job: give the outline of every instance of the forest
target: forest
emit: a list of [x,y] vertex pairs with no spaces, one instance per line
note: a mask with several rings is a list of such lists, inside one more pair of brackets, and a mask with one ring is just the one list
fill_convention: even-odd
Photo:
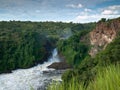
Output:
[[[57,47],[59,55],[64,57],[65,61],[73,67],[72,69],[65,71],[65,72],[62,76],[63,83],[57,83],[59,84],[54,83],[49,86],[48,85],[48,90],[107,90],[105,89],[112,90],[119,90],[119,84],[120,82],[118,78],[120,77],[119,67],[120,59],[120,34],[119,29],[120,30],[119,26],[120,18],[114,19],[109,19],[107,20],[103,17],[100,21],[92,23],[84,23],[86,24],[75,23],[69,22],[71,23],[55,22],[34,22],[26,21],[28,22],[16,21],[1,21],[0,24],[0,73],[8,73],[12,71],[13,70],[21,68],[28,68],[34,66],[47,60],[51,54],[53,48]],[[95,29],[101,28],[100,24],[101,25],[105,28],[110,29],[117,28],[118,30],[116,30],[117,33],[114,39],[104,48],[104,46],[97,46],[97,49],[99,49],[99,52],[93,57],[89,54],[91,49],[95,46],[91,45],[90,37],[90,33],[95,31]],[[101,32],[97,31],[97,35],[102,33],[105,34],[105,32]],[[116,84],[111,84],[114,82]],[[104,79],[106,79],[105,83]],[[108,30],[107,33],[108,35]]]
[[0,24],[0,73],[7,73],[12,71],[10,70],[14,70],[20,68],[28,68],[37,65],[38,63],[42,63],[48,59],[51,54],[51,52],[56,45],[57,41],[64,38],[65,39],[72,35],[72,34],[76,33],[80,30],[90,29],[95,26],[95,23],[81,24],[70,23],[54,22],[35,22],[25,21],[27,22],[19,21],[1,21]]
[[[120,80],[116,78],[120,78],[120,71],[119,73],[120,65],[120,28],[118,28],[119,26],[120,18],[114,19],[109,20],[111,19],[105,20],[107,19],[103,18],[97,23],[98,27],[101,23],[102,26],[103,24],[107,26],[108,27],[112,28],[115,26],[109,27],[114,24],[115,22],[118,30],[118,32],[115,38],[112,42],[107,45],[106,48],[100,51],[93,57],[89,55],[89,50],[94,46],[90,44],[90,34],[89,36],[90,31],[89,30],[79,31],[79,33],[77,33],[69,38],[69,39],[58,42],[58,49],[60,54],[63,55],[66,61],[73,66],[73,69],[71,70],[67,70],[62,76],[63,81],[62,84],[60,84],[52,83],[54,84],[50,86],[49,85],[48,90],[119,90],[120,88]],[[96,48],[103,48],[103,46],[99,47]]]

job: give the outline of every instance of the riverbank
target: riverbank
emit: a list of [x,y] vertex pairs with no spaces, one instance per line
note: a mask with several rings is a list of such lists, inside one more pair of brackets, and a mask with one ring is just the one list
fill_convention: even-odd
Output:
[[45,90],[45,89],[49,83],[53,81],[54,80],[61,80],[61,76],[64,71],[52,69],[47,68],[47,66],[48,66],[55,62],[60,62],[60,58],[58,57],[58,53],[56,48],[55,48],[52,53],[52,55],[48,60],[48,61],[28,69],[20,69],[12,71],[12,73],[2,74],[0,76],[0,90],[31,90],[32,87],[35,90]]

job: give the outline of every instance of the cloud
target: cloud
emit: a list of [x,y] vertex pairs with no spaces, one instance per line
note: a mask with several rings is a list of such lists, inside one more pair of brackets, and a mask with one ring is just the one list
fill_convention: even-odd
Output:
[[103,15],[120,15],[120,5],[112,5],[114,6],[110,6],[103,9],[101,13]]
[[79,3],[80,4],[70,4],[66,5],[66,7],[75,8],[82,8],[83,6],[83,5]]
[[77,16],[74,20],[74,22],[81,23],[87,23],[93,21],[91,22],[95,22],[101,19],[102,18],[111,19],[112,18],[119,17],[120,15],[104,15],[94,14],[96,15],[93,14],[91,15],[81,15]]
[[93,10],[86,8],[83,10],[86,12],[91,12]]
[[[83,22],[87,22],[96,21],[100,19],[102,17],[116,17],[119,15],[120,17],[120,5],[118,1],[117,3],[118,0],[0,0],[0,20],[8,20],[12,19],[19,20],[17,19],[24,20],[43,20],[41,21],[50,20],[56,21],[59,20],[64,21]],[[112,1],[110,2],[112,6],[107,6],[109,1]],[[119,5],[112,5],[116,3],[119,4]],[[106,6],[105,8],[101,8],[101,7]],[[103,4],[103,6],[100,5]],[[65,8],[66,7],[68,8]]]
[[120,5],[112,5],[114,6],[109,6],[108,8],[113,10],[120,9]]
[[102,18],[110,19],[108,18],[112,19],[110,18],[120,17],[120,5],[111,5],[113,6],[109,6],[104,8],[98,8],[95,10],[90,9],[88,8],[84,8],[84,10],[79,13],[74,19],[73,22],[77,22],[78,24],[78,22],[83,23],[84,22],[85,23],[86,22],[97,21],[101,19]]
[[105,10],[101,13],[104,15],[109,15],[118,14],[118,12],[117,11],[109,10]]

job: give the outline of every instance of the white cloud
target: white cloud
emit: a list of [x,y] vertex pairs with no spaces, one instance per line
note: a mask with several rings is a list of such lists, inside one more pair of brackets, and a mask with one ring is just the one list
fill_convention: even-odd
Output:
[[108,8],[113,10],[120,9],[120,5],[112,5],[114,6],[109,6]]
[[66,5],[66,7],[75,8],[82,8],[83,6],[83,5],[79,3],[80,4],[70,4]]
[[86,8],[83,10],[86,12],[91,12],[93,10]]
[[93,14],[91,15],[81,15],[77,16],[74,20],[74,22],[75,22],[79,23],[78,22],[83,23],[92,22],[90,21],[94,22],[100,20],[102,18],[110,19],[111,18],[120,17],[120,15],[106,15],[94,14],[96,15]]
[[109,6],[105,8],[100,8],[96,10],[95,11],[90,9],[86,8],[81,12],[80,11],[79,15],[76,16],[73,21],[79,23],[77,22],[83,23],[92,22],[90,21],[94,22],[92,21],[97,21],[101,19],[102,18],[110,19],[113,18],[120,17],[120,5],[112,5],[114,6]]
[[104,15],[109,15],[114,14],[114,11],[110,10],[105,10],[101,13]]
[[120,5],[112,5],[114,6],[110,6],[103,9],[101,13],[103,15],[117,15],[115,14],[120,15]]

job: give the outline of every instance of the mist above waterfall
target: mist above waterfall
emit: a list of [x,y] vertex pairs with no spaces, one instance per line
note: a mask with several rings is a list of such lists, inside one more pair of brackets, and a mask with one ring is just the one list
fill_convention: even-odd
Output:
[[65,28],[62,33],[61,38],[62,39],[68,39],[71,35],[72,37],[72,33],[71,28]]

